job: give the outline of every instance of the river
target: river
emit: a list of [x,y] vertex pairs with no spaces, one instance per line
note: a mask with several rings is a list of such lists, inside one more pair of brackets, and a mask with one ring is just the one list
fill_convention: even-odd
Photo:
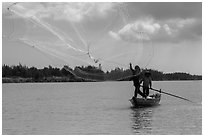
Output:
[[129,82],[101,82],[51,83],[18,83],[2,84],[2,131],[4,135],[76,135],[110,135],[132,135],[136,134],[143,135],[198,135],[202,134],[202,81],[153,81],[153,87],[157,89],[161,89],[166,92],[178,95],[190,99],[196,103],[193,103],[173,97],[163,94],[159,106],[143,108],[138,108],[132,109],[129,100],[133,94],[133,89],[132,82],[128,81]]

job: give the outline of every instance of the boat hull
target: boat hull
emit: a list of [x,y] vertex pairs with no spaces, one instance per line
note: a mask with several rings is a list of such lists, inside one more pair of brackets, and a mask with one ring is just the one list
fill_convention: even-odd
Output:
[[161,94],[157,93],[157,94],[151,96],[145,99],[146,98],[136,98],[135,100],[134,96],[131,100],[130,98],[130,101],[133,107],[149,107],[159,105],[159,103],[161,99]]

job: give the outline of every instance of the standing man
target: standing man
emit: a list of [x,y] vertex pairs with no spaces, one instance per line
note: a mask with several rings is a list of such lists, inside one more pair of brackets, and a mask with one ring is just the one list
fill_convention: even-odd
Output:
[[141,81],[140,83],[140,77],[141,71],[139,66],[137,65],[136,64],[135,69],[132,68],[132,64],[130,62],[130,69],[132,72],[132,76],[130,80],[132,80],[135,87],[134,96],[134,98],[138,98],[137,97],[138,92],[142,97],[146,97],[140,90],[140,85]]
[[147,97],[149,94],[149,89],[153,88],[152,87],[152,83],[151,74],[149,71],[146,71],[144,75],[144,77],[141,82],[143,82],[143,94]]

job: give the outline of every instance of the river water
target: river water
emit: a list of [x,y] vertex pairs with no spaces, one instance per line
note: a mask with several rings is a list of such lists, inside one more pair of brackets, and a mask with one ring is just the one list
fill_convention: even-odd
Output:
[[5,136],[6,134],[13,135],[63,135],[82,135],[92,134],[97,135],[132,135],[137,134],[146,135],[190,135],[188,134],[198,135],[202,134],[202,81],[171,81],[153,82],[153,87],[157,89],[161,89],[166,92],[178,95],[190,99],[196,103],[193,103],[163,94],[159,106],[153,107],[132,109],[129,100],[132,97],[134,89],[131,82],[120,82],[70,83],[32,83],[2,84],[2,131]]

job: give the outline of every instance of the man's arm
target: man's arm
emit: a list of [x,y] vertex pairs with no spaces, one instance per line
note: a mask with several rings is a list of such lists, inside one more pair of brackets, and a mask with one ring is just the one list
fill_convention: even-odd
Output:
[[132,64],[130,62],[130,70],[133,71],[134,71],[132,67]]

